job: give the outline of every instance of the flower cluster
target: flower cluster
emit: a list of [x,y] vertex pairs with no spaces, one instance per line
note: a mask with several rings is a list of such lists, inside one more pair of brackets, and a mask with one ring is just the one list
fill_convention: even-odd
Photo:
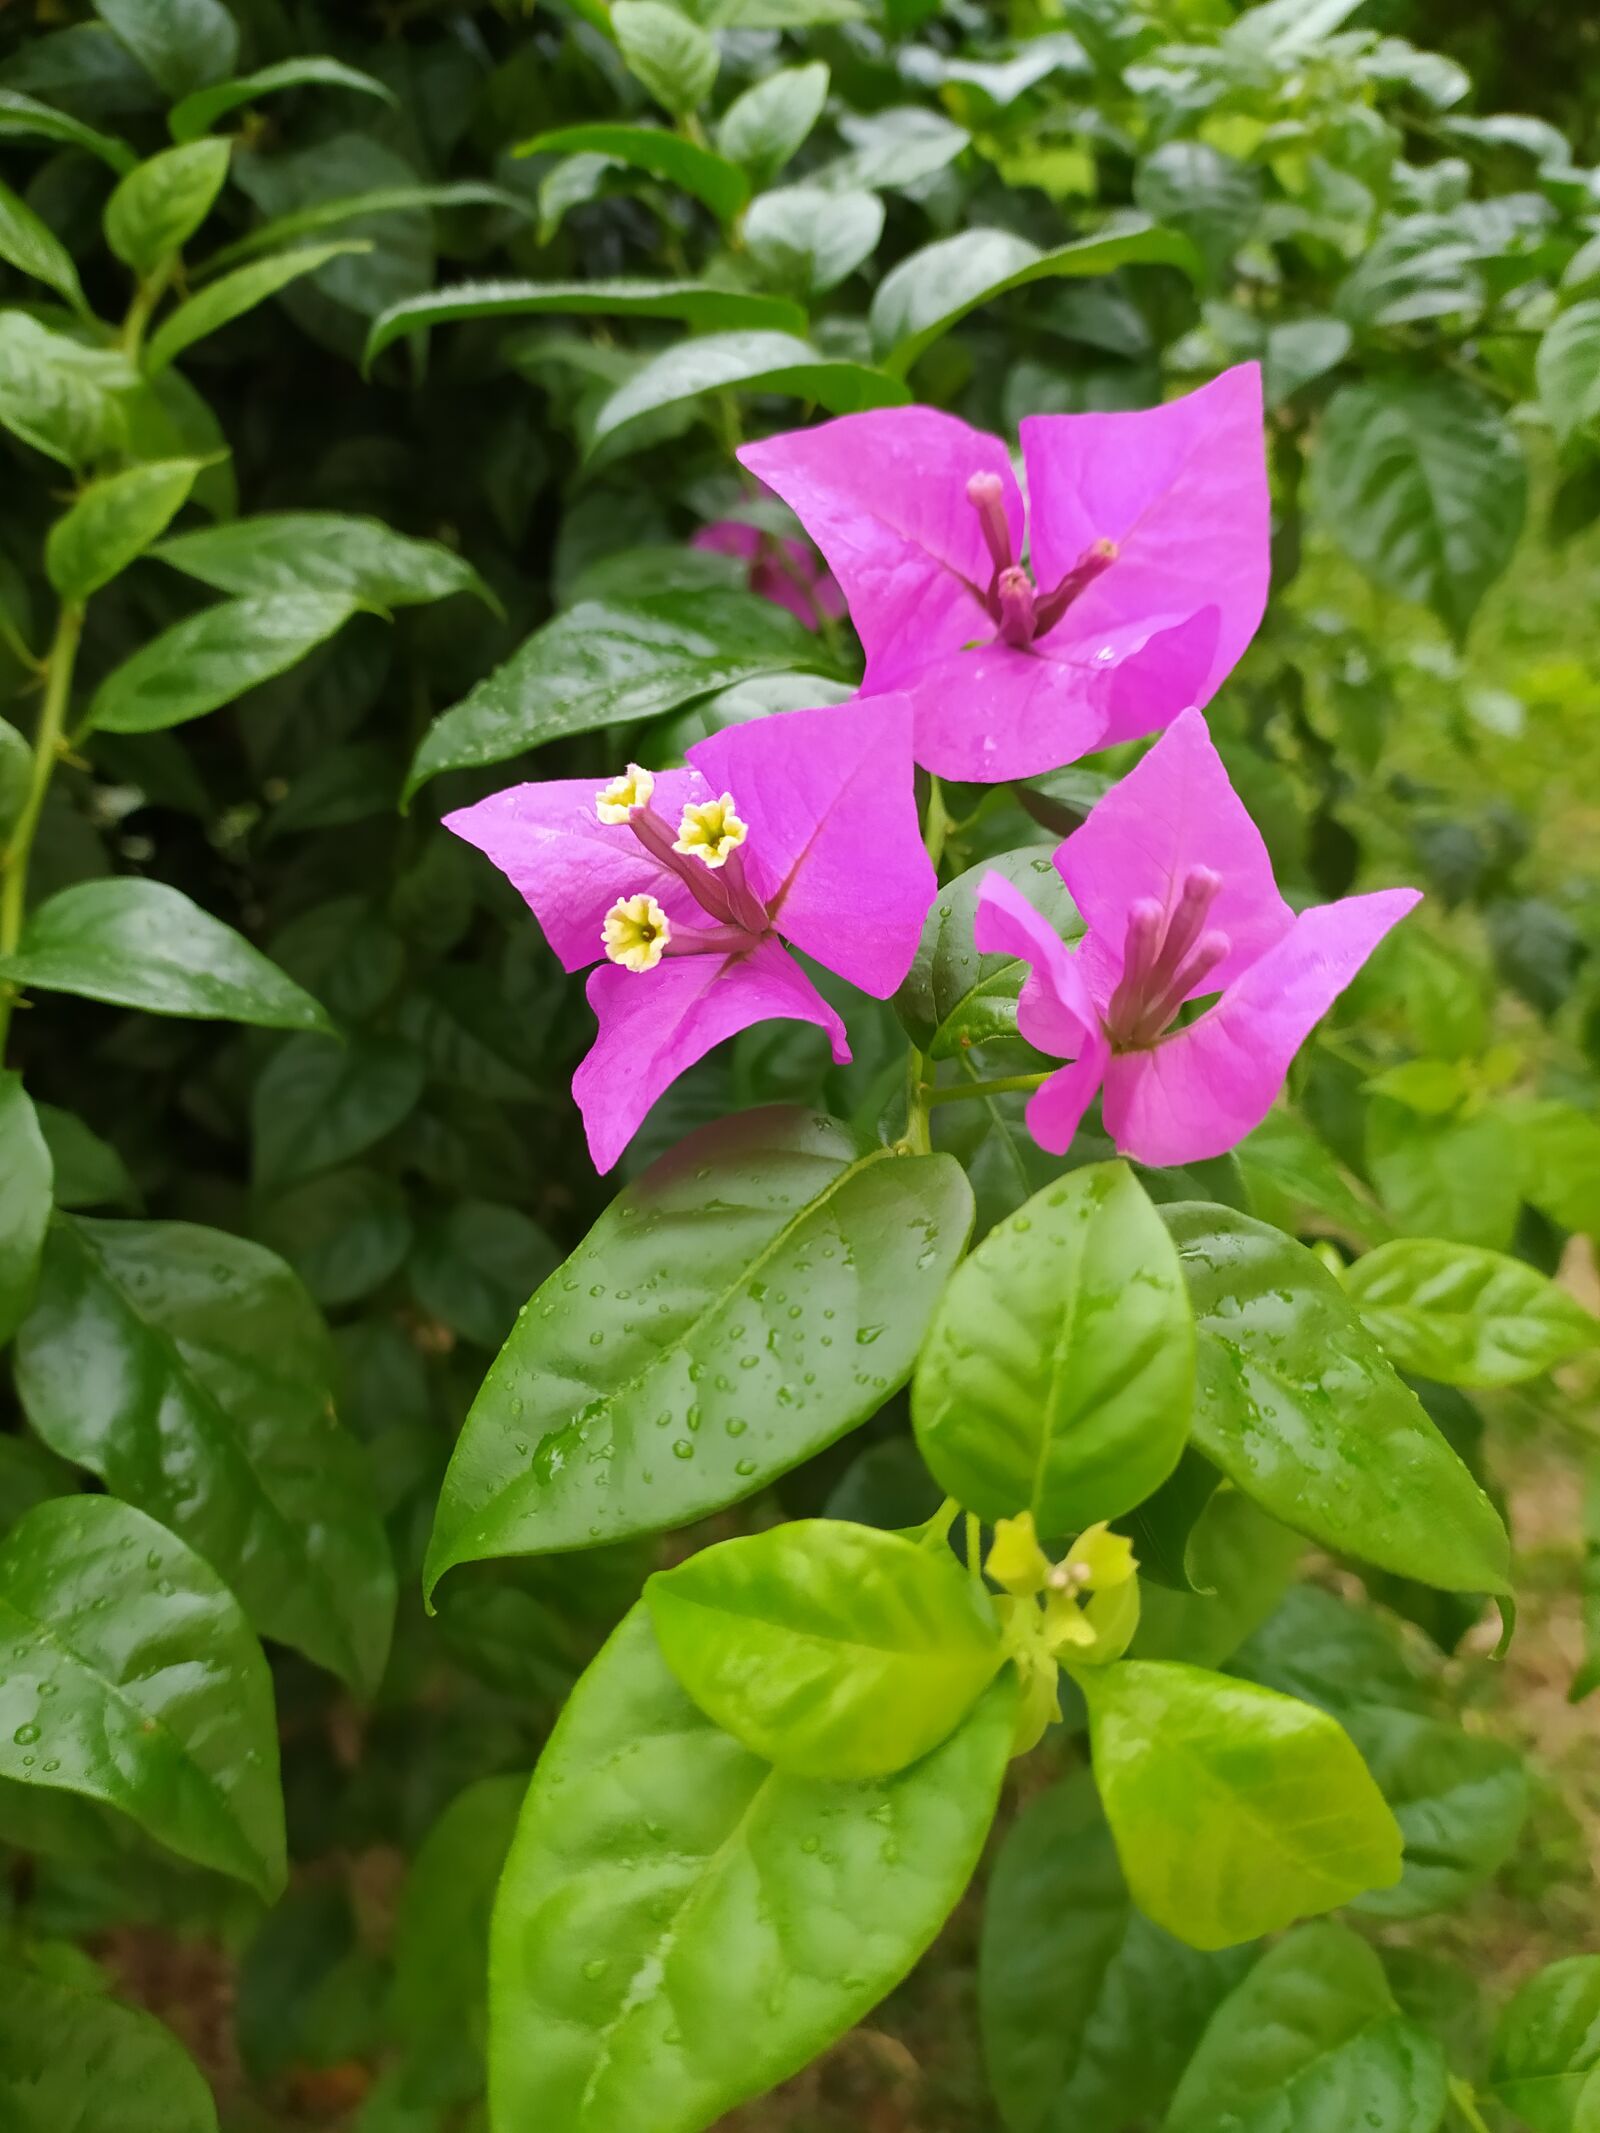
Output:
[[1234,1146],[1270,1108],[1300,1042],[1417,894],[1392,890],[1294,914],[1277,891],[1263,842],[1230,785],[1200,713],[1258,627],[1268,584],[1268,512],[1258,371],[1247,364],[1186,397],[1145,413],[1025,418],[1021,426],[1026,506],[1003,442],[921,406],[844,417],[741,450],[743,464],[793,507],[824,558],[727,521],[700,539],[749,563],[752,587],[814,624],[847,607],[867,654],[863,691],[846,705],[774,715],[719,732],[688,749],[686,767],[515,786],[446,818],[519,888],[567,970],[595,965],[586,990],[600,1033],[573,1080],[595,1164],[609,1170],[667,1085],[720,1041],[763,1019],[811,1021],[848,1061],[844,1023],[787,947],[880,999],[907,977],[937,885],[918,827],[914,771],[990,783],[1058,768],[1097,748],[1158,732],[1163,737],[1054,855],[1086,929],[1071,949],[1010,882],[991,874],[981,891],[974,945],[1026,963],[1020,1034],[1063,1065],[1032,1096],[1027,1120],[1042,1147],[1063,1154],[1095,1094],[1117,1148],[1151,1165],[1196,1161]]

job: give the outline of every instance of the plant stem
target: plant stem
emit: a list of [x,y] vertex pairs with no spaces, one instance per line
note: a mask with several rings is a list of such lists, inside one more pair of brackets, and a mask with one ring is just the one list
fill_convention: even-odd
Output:
[[120,334],[120,347],[131,362],[137,364],[141,356],[145,331],[151,314],[172,277],[176,264],[175,257],[161,263],[150,275],[139,280],[124,318]]
[[[26,908],[26,884],[32,845],[55,763],[61,748],[71,690],[73,672],[83,625],[83,607],[66,603],[59,612],[54,638],[45,662],[45,693],[35,742],[30,786],[4,852],[0,857],[0,953],[11,954],[20,940]],[[0,988],[0,1058],[3,1051],[16,994],[12,988]]]
[[981,1583],[982,1576],[981,1549],[981,1525],[978,1515],[970,1511],[965,1513],[964,1524],[965,1550],[969,1575],[975,1584]]
[[930,774],[929,794],[924,825],[924,840],[927,853],[936,875],[942,859],[950,826],[950,819],[945,805],[941,782],[937,776]]
[[1477,2107],[1476,2094],[1470,2083],[1452,2074],[1448,2081],[1450,2098],[1458,2114],[1473,2133],[1490,2133],[1487,2124]]
[[923,1059],[919,1049],[910,1047],[907,1058],[907,1119],[905,1133],[899,1147],[906,1153],[930,1154],[932,1147],[926,1098],[927,1092],[922,1079]]
[[998,1094],[1036,1091],[1056,1069],[1047,1069],[1039,1072],[937,1087],[924,1087],[921,1092],[921,1101],[924,1108],[948,1102],[990,1097]]

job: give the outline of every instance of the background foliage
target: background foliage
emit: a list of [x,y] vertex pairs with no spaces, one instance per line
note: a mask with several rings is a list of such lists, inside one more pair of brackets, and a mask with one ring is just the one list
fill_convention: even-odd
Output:
[[[452,2133],[481,2122],[486,1913],[527,1775],[575,1678],[681,1537],[455,1567],[424,1614],[422,1566],[452,1440],[521,1306],[605,1208],[565,1092],[589,1022],[519,904],[436,816],[522,774],[605,774],[626,752],[661,761],[716,723],[846,694],[857,671],[846,626],[809,632],[689,536],[730,511],[788,530],[737,478],[730,446],[807,415],[920,398],[1012,435],[1022,413],[1141,407],[1247,356],[1264,363],[1275,508],[1273,605],[1211,723],[1290,893],[1335,897],[1369,873],[1431,892],[1301,1059],[1289,1105],[1196,1190],[1358,1262],[1349,1292],[1453,1444],[1511,1505],[1530,1620],[1501,1670],[1478,1601],[1302,1548],[1240,1496],[1198,1527],[1202,1590],[1147,1588],[1138,1656],[1196,1658],[1338,1716],[1398,1811],[1412,1854],[1401,1885],[1251,1955],[1187,1950],[1132,1908],[1074,1747],[1081,1714],[1011,1788],[988,1880],[914,1981],[790,2093],[737,2123],[926,2128],[1017,2128],[1245,2123],[1250,2055],[1278,1995],[1327,2000],[1313,2083],[1367,2053],[1393,2127],[1460,2110],[1578,2128],[1593,2039],[1594,1958],[1592,1715],[1563,1701],[1600,1677],[1600,1521],[1590,1366],[1523,1381],[1570,1352],[1548,1287],[1419,1312],[1409,1238],[1501,1252],[1591,1301],[1600,1200],[1592,612],[1600,534],[1600,218],[1593,25],[1577,11],[1322,0],[1017,0],[1008,8],[904,0],[337,6],[249,0],[44,1],[0,13],[0,691],[1,973],[20,989],[0,1089],[0,1633],[10,1654],[0,1692],[0,2097],[25,2127],[134,2129],[119,2099],[147,2096],[150,2133],[209,2125],[205,2085],[140,2005],[177,2028],[239,2133],[316,2123]],[[850,1068],[786,1024],[748,1031],[663,1099],[622,1175],[728,1110],[800,1102],[869,1131],[893,1111],[905,1040],[894,1009],[855,1002]],[[932,1510],[898,1391],[909,1357],[862,1403],[864,1425],[692,1540],[822,1513],[898,1527]],[[955,793],[945,875],[1060,837],[1126,762],[1118,756],[1005,791]],[[987,1232],[1054,1174],[1006,1098],[946,1114]],[[63,1624],[95,1656],[55,1737],[30,1691]],[[899,1007],[920,1043],[943,1011],[928,973]]]

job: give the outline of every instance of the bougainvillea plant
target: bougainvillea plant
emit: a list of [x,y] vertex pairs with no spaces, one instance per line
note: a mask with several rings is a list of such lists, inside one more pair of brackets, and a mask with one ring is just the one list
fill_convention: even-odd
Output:
[[[1561,1690],[1600,1687],[1600,1492],[1584,1566],[1515,1552],[1501,1485],[1520,1463],[1591,1452],[1600,1135],[1588,904],[1490,787],[1472,737],[1534,744],[1536,710],[1479,679],[1466,634],[1536,492],[1569,535],[1600,512],[1600,177],[1547,121],[1472,109],[1467,78],[1344,0],[590,0],[285,7],[274,0],[57,0],[0,13],[0,2115],[6,2133],[668,2133],[896,2126],[922,2133],[1592,2133],[1600,2123],[1600,1958],[1556,1782],[1522,1754],[1495,1701],[1523,1590],[1562,1587]],[[1556,1889],[1566,1941],[1498,1961],[1505,1924]]]

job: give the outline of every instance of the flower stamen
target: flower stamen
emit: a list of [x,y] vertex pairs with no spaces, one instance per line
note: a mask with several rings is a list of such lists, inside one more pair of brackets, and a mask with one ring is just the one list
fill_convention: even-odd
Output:
[[604,919],[601,938],[607,958],[637,975],[655,969],[665,953],[672,936],[672,926],[659,901],[647,892],[618,899]]
[[683,810],[677,837],[672,848],[677,853],[695,858],[711,869],[722,869],[732,853],[745,843],[749,826],[736,814],[732,793],[724,792],[719,798],[704,802],[687,804]]
[[1013,561],[1010,529],[1003,505],[1003,485],[997,473],[985,471],[972,475],[966,485],[967,500],[978,513],[981,529],[997,576],[1011,566]]
[[624,775],[617,777],[596,795],[596,813],[601,823],[613,826],[629,822],[635,809],[648,808],[656,781],[651,773],[630,762]]

